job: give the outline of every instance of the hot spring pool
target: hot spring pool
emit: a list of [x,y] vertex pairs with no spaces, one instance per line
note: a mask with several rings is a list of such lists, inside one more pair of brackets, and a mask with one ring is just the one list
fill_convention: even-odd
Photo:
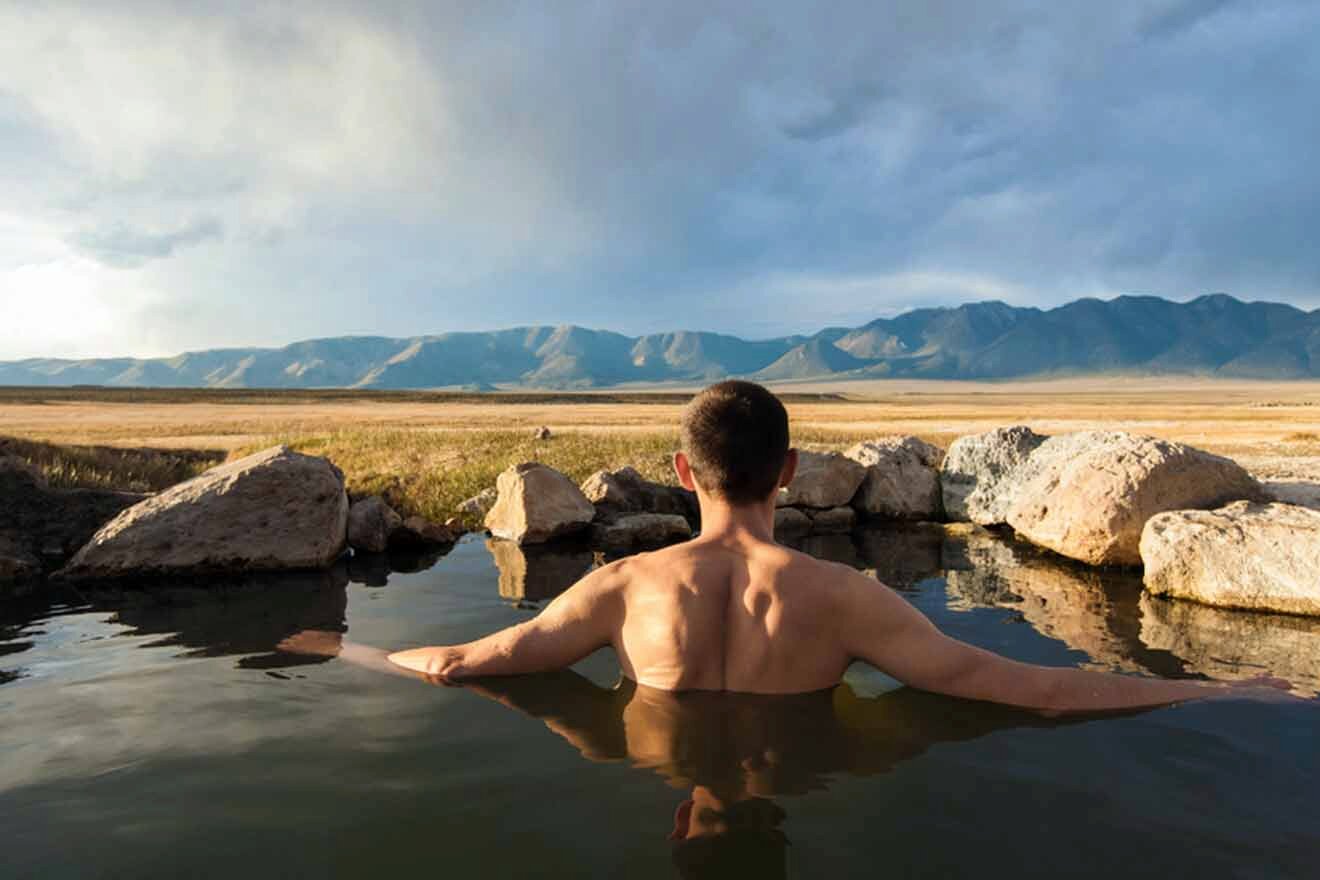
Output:
[[[1315,877],[1320,869],[1320,703],[1205,702],[1118,718],[1062,723],[900,689],[876,672],[856,666],[835,692],[780,698],[704,694],[676,697],[620,686],[614,656],[602,651],[565,674],[496,681],[484,689],[432,687],[347,664],[274,653],[276,641],[303,628],[342,629],[352,641],[387,647],[463,641],[523,618],[593,564],[590,552],[573,550],[530,555],[469,537],[440,559],[357,560],[323,577],[285,577],[262,590],[170,591],[167,601],[62,595],[57,603],[0,608],[0,875],[7,877],[206,877],[383,876],[396,871],[467,877],[857,876]],[[1320,688],[1320,621],[1229,613],[1144,599],[1131,574],[1088,572],[999,539],[912,527],[806,540],[804,550],[876,571],[947,631],[970,642],[1031,662],[1226,678],[1282,674],[1308,695]],[[694,836],[687,843],[669,840],[676,826]]]

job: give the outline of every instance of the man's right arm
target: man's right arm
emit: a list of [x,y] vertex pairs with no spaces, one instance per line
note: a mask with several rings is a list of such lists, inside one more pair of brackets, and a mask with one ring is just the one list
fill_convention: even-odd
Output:
[[1225,686],[1202,682],[1145,678],[1076,669],[1045,667],[1014,661],[942,634],[924,615],[891,589],[860,573],[848,569],[842,586],[841,637],[848,654],[915,688],[956,697],[992,702],[1052,714],[1116,711],[1156,707],[1211,696],[1224,691]]

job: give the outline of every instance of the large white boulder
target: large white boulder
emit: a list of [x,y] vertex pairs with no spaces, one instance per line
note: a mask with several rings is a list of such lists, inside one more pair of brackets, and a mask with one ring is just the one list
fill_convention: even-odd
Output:
[[960,437],[951,444],[943,460],[940,476],[943,509],[948,519],[956,521],[968,521],[983,525],[1003,524],[1016,482],[1011,478],[1029,457],[1047,438],[1034,432],[1028,426],[1001,427],[981,434]]
[[821,453],[800,451],[797,471],[790,485],[780,490],[776,502],[777,506],[786,506],[820,508],[833,508],[849,504],[865,477],[864,466],[838,452]]
[[939,467],[944,454],[940,448],[912,436],[905,436],[861,442],[847,450],[844,455],[865,467],[864,479],[850,504],[863,516],[890,519],[936,520],[941,517],[942,505]]
[[485,525],[492,535],[522,544],[535,544],[580,532],[590,524],[596,513],[594,507],[567,475],[537,462],[527,462],[512,467],[501,473],[497,480],[498,500],[485,516]]
[[1281,503],[1253,503],[1243,501],[1213,511],[1181,510],[1158,514],[1146,522],[1140,541],[1145,586],[1152,594],[1192,600],[1211,606],[1320,616],[1320,511]]
[[79,578],[169,574],[199,571],[270,570],[322,568],[330,564],[344,550],[349,504],[341,472],[326,459],[297,453],[281,445],[219,466],[122,511],[98,530],[62,571],[63,576]]
[[1263,498],[1261,486],[1236,462],[1178,443],[1120,432],[1096,431],[1052,437],[1037,448],[1018,470],[1027,473],[1015,490],[1005,521],[1021,536],[1035,544],[1092,565],[1135,565],[1141,563],[1139,544],[1143,526],[1151,516],[1168,510],[1216,508],[1232,500]]

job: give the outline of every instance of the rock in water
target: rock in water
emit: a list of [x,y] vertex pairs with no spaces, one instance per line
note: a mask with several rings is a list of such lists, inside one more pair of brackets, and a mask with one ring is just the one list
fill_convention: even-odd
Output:
[[1091,565],[1135,565],[1141,562],[1139,546],[1143,526],[1152,515],[1170,510],[1214,508],[1238,499],[1261,500],[1261,486],[1236,462],[1177,443],[1119,432],[1084,432],[1050,438],[1035,450],[1019,470],[1031,473],[1015,490],[1006,521],[1023,539]]
[[1145,568],[1144,584],[1152,594],[1192,600],[1211,606],[1320,616],[1320,511],[1278,503],[1256,503],[1241,501],[1213,511],[1181,510],[1162,513],[1150,518],[1141,534],[1140,551]]
[[390,535],[390,545],[408,548],[424,548],[455,543],[459,534],[449,526],[434,522],[421,516],[414,515],[406,518]]
[[780,490],[776,503],[779,507],[793,506],[797,507],[830,508],[848,505],[866,476],[865,467],[837,452],[820,453],[800,451],[797,472],[789,486]]
[[697,502],[695,494],[680,487],[661,484],[647,480],[632,467],[627,466],[615,471],[598,471],[586,479],[580,487],[586,498],[603,514],[638,512],[679,515],[694,520],[697,515]]
[[856,513],[852,507],[841,506],[839,507],[820,510],[814,509],[807,511],[810,522],[811,531],[816,534],[834,534],[847,532],[852,529],[856,521]]
[[282,445],[221,465],[128,508],[102,527],[61,572],[64,576],[78,578],[168,574],[201,571],[301,569],[326,567],[344,551],[349,506],[341,472],[326,459],[299,454]]
[[692,533],[686,517],[675,514],[637,513],[620,516],[597,523],[593,528],[592,542],[612,549],[658,547],[689,539]]
[[939,466],[943,456],[942,450],[915,437],[907,436],[858,443],[843,454],[865,467],[864,479],[851,504],[858,512],[869,517],[892,519],[937,520],[942,512]]
[[812,521],[804,512],[796,508],[788,507],[780,507],[775,510],[774,519],[774,532],[776,536],[787,535],[801,535],[810,532],[812,528]]
[[1013,426],[993,430],[985,433],[961,437],[954,441],[943,461],[940,477],[943,509],[946,516],[953,521],[968,521],[983,525],[1001,524],[1005,521],[1015,482],[1009,478],[1047,438],[1034,432],[1026,426]]
[[41,572],[40,563],[29,551],[16,540],[0,533],[0,585],[9,582],[23,582],[36,578]]
[[586,528],[595,516],[596,510],[574,483],[562,473],[539,463],[527,462],[512,467],[502,473],[497,480],[498,500],[485,517],[485,525],[494,536],[525,544],[539,543],[579,532]]
[[353,503],[350,508],[347,525],[347,539],[349,546],[358,551],[376,553],[384,552],[389,544],[391,534],[402,525],[402,518],[379,496],[372,496]]
[[[14,579],[30,577],[29,566],[34,560],[41,571],[60,565],[85,544],[99,528],[123,510],[143,500],[145,495],[94,489],[52,489],[38,470],[17,457],[0,457],[0,543],[8,544],[13,551],[10,563],[0,568],[14,571]],[[0,583],[7,578],[0,570]]]

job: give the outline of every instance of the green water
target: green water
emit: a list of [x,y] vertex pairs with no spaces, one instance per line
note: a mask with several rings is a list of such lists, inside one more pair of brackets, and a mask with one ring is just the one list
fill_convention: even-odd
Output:
[[[905,690],[871,670],[855,667],[836,691],[785,698],[709,695],[665,696],[619,685],[614,656],[602,651],[565,674],[491,682],[482,689],[432,687],[333,660],[321,662],[274,653],[277,640],[303,627],[342,629],[354,641],[386,647],[462,641],[521,619],[593,562],[589,552],[542,553],[527,560],[527,581],[499,571],[483,540],[469,538],[440,560],[394,560],[419,572],[401,574],[378,563],[211,596],[181,589],[150,605],[125,597],[60,596],[55,604],[5,608],[0,633],[0,877],[356,877],[404,872],[466,877],[881,876],[1314,877],[1320,869],[1320,705],[1217,702],[1068,724]],[[1086,572],[1004,542],[912,529],[871,531],[806,542],[807,551],[871,569],[957,637],[1027,661],[1228,678],[1272,669],[1312,693],[1320,682],[1320,624],[1292,618],[1229,614],[1144,600],[1130,575]],[[676,826],[693,838],[671,841]]]

